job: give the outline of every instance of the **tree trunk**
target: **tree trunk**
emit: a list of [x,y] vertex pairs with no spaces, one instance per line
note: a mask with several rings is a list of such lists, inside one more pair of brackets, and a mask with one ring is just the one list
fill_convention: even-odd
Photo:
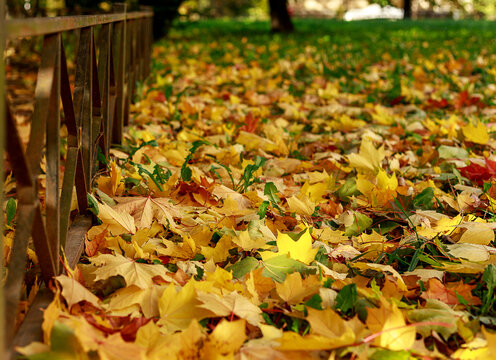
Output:
[[291,32],[294,30],[293,24],[290,17],[287,6],[287,0],[269,0],[272,32],[282,32],[286,33]]
[[404,11],[404,19],[410,19],[412,15],[412,0],[404,0],[404,7],[403,5]]

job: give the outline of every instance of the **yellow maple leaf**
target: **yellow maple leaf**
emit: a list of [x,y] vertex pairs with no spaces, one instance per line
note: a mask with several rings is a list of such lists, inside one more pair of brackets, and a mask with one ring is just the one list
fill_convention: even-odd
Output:
[[123,211],[116,210],[106,204],[99,203],[98,206],[99,211],[98,216],[109,232],[114,235],[120,235],[125,233],[129,233],[134,234],[136,230],[135,222],[132,216],[127,213]]
[[287,275],[283,283],[276,283],[276,290],[279,297],[291,305],[295,305],[302,302],[306,298],[308,298],[319,291],[321,284],[319,280],[317,275],[312,275],[302,280],[301,274],[295,271],[294,273]]
[[358,250],[364,253],[364,258],[369,259],[376,259],[378,255],[384,252],[387,248],[391,247],[395,247],[396,245],[387,243],[387,238],[381,235],[374,231],[370,234],[363,233],[358,237],[354,237],[353,240],[354,247]]
[[381,163],[385,156],[384,145],[377,149],[374,146],[372,142],[368,137],[364,137],[362,140],[359,153],[357,154],[351,154],[347,156],[350,166],[357,169],[365,171],[375,171],[381,167]]
[[207,246],[201,247],[201,254],[204,255],[207,261],[211,259],[216,263],[222,262],[226,260],[229,255],[229,250],[234,247],[233,243],[231,239],[231,236],[226,234],[222,236],[214,247]]
[[471,122],[461,129],[466,140],[479,144],[487,144],[489,140],[489,135],[486,126],[481,122],[477,122],[475,127]]
[[164,197],[155,198],[134,196],[135,197],[116,197],[115,199],[118,203],[113,209],[120,213],[126,213],[133,217],[135,224],[138,229],[150,228],[154,218],[162,224],[175,228],[176,226],[174,218],[180,218],[183,214],[179,211],[177,206],[173,203],[172,199]]
[[69,308],[73,305],[82,301],[85,301],[89,303],[98,308],[100,307],[100,302],[99,298],[92,293],[85,287],[74,278],[66,275],[60,275],[55,278],[60,284],[62,288],[62,295],[66,301]]
[[293,196],[289,198],[286,198],[290,213],[291,212],[293,212],[300,215],[307,216],[311,216],[315,210],[315,206],[309,199],[306,195],[305,195],[300,198]]
[[249,231],[241,231],[238,237],[233,238],[233,242],[244,250],[246,251],[250,251],[254,249],[262,248],[266,246],[266,242],[263,238],[259,237],[251,237]]
[[228,195],[223,204],[221,208],[216,209],[217,212],[226,216],[243,216],[248,215],[253,213],[253,210],[247,207],[246,201],[240,201],[239,197],[235,197]]
[[209,311],[210,313],[209,317],[227,316],[234,314],[240,318],[245,320],[252,325],[256,326],[263,321],[261,309],[242,295],[234,291],[228,294],[221,296],[217,294],[198,291],[197,299],[203,303],[198,307]]
[[378,104],[374,106],[375,113],[371,114],[374,121],[382,125],[392,125],[395,121],[395,117],[391,110],[381,105]]
[[485,340],[478,337],[474,337],[474,339],[466,344],[462,345],[462,347],[452,354],[452,357],[457,359],[464,360],[491,360],[495,358],[496,354],[496,334],[490,332],[485,329],[485,327],[482,327],[482,332],[485,338]]
[[275,286],[275,282],[271,278],[262,276],[263,268],[259,268],[252,271],[246,276],[246,282],[245,280],[246,289],[252,297],[254,303],[259,304],[268,296],[271,291]]
[[207,359],[221,359],[226,356],[234,354],[243,344],[247,337],[245,333],[246,322],[244,319],[233,321],[229,321],[223,318],[222,321],[218,324],[210,335],[206,344],[203,350],[202,358]]
[[161,326],[161,328],[164,333],[171,333],[178,330],[186,329],[194,319],[200,320],[212,314],[208,311],[198,306],[202,304],[198,299],[194,280],[190,280],[183,288],[177,291],[175,285],[171,284],[167,287],[159,299],[158,304],[160,315],[160,320],[156,323]]
[[151,318],[159,316],[158,304],[158,300],[162,294],[166,287],[166,286],[155,285],[151,287],[143,289],[133,285],[119,289],[112,294],[108,303],[106,309],[111,315],[125,314],[127,315],[134,311],[136,304],[141,310],[141,311],[146,318]]
[[391,304],[385,301],[380,308],[369,308],[366,323],[368,327],[372,332],[377,334],[380,333],[374,340],[375,345],[395,351],[410,349],[414,344],[416,336],[416,330],[414,326],[407,326],[402,311],[393,303]]
[[312,334],[322,336],[333,340],[335,347],[339,347],[353,344],[356,340],[355,333],[345,320],[342,319],[334,310],[330,309],[322,310],[324,311],[308,308],[308,315],[306,319],[310,324]]
[[312,238],[309,229],[307,228],[297,241],[293,240],[288,234],[278,233],[277,240],[276,240],[278,251],[277,253],[267,251],[261,253],[262,259],[265,261],[273,257],[282,255],[289,254],[289,257],[302,262],[308,265],[313,261],[318,250],[312,248]]
[[140,288],[144,289],[153,285],[153,277],[158,276],[167,281],[173,283],[174,281],[171,277],[167,275],[168,271],[164,266],[139,263],[125,257],[119,254],[112,255],[110,254],[100,254],[100,255],[90,258],[90,262],[97,267],[92,273],[95,277],[94,281],[103,280],[113,276],[119,275],[123,277],[127,286],[134,285]]
[[124,189],[124,183],[122,182],[121,169],[117,167],[116,163],[113,161],[110,162],[111,170],[111,176],[102,176],[98,178],[97,183],[97,187],[106,194],[110,196],[121,195]]
[[466,243],[484,245],[488,245],[494,241],[495,237],[494,230],[490,225],[485,223],[483,219],[477,218],[472,222],[466,222],[459,225],[459,227],[465,227],[466,231],[462,234],[458,243]]
[[357,188],[363,195],[365,195],[373,206],[386,206],[393,200],[396,195],[396,190],[398,186],[398,182],[395,174],[393,173],[390,178],[384,169],[379,169],[376,176],[370,175],[358,174],[356,182]]

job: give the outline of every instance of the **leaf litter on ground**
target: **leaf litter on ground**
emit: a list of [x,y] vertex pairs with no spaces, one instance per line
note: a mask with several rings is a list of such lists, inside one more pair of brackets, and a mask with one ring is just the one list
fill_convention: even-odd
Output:
[[[466,31],[454,23],[396,24],[381,22],[358,25],[320,22],[324,29],[312,33],[314,22],[300,23],[308,32],[286,37],[240,32],[234,25],[203,23],[174,30],[170,38],[153,46],[153,71],[132,106],[133,119],[121,147],[113,149],[107,173],[98,177],[91,198],[98,222],[87,234],[84,255],[76,269],[54,279],[55,300],[44,312],[44,341],[19,349],[29,359],[257,359],[273,357],[279,359],[385,359],[432,358],[489,359],[495,357],[496,306],[493,295],[496,284],[496,253],[494,233],[496,215],[495,94],[496,60],[485,24]],[[12,223],[16,205],[8,202],[7,223]],[[448,38],[442,26],[447,26],[455,36]]]

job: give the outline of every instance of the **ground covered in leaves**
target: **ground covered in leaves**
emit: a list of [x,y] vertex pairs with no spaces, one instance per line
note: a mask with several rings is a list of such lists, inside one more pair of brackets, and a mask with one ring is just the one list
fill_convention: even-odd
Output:
[[495,211],[496,199],[495,113],[496,106],[494,25],[486,23],[407,23],[365,22],[356,24],[299,22],[300,33],[286,37],[268,35],[265,24],[203,23],[174,30],[171,38],[154,46],[152,77],[140,87],[133,109],[133,120],[122,146],[113,149],[107,173],[97,178],[90,198],[98,223],[87,235],[84,257],[77,268],[57,278],[55,300],[44,313],[45,344],[33,344],[23,350],[31,359],[325,359],[494,358],[496,350],[496,311],[493,292],[496,285]]

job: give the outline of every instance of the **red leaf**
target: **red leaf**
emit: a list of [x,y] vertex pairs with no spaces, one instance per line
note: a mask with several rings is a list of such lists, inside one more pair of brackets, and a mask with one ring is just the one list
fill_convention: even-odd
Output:
[[441,109],[449,107],[449,102],[444,98],[441,100],[429,99],[427,100],[428,106],[428,107],[432,108],[436,108]]
[[395,98],[390,101],[390,105],[393,106],[401,103],[405,98],[405,96],[399,96]]
[[106,247],[106,241],[105,237],[109,235],[108,233],[108,229],[107,228],[99,234],[94,237],[91,241],[86,237],[85,242],[85,252],[89,257],[94,256],[99,252],[105,251]]
[[423,292],[421,295],[422,298],[427,299],[434,299],[439,300],[449,305],[455,305],[459,304],[459,302],[454,291],[447,289],[441,281],[436,278],[432,278],[428,280],[428,290]]
[[130,323],[126,325],[122,328],[121,333],[122,338],[126,341],[135,341],[136,339],[136,334],[140,327],[141,327],[147,324],[147,323],[151,320],[144,317],[139,317],[141,318],[134,318]]
[[162,102],[166,102],[166,100],[165,96],[161,91],[154,99],[155,101]]
[[254,118],[252,112],[250,112],[246,115],[245,120],[245,125],[243,125],[240,129],[247,132],[252,133],[254,133],[256,129],[260,119],[258,118]]
[[491,175],[491,177],[496,177],[496,161],[488,160],[490,159],[485,158],[485,162],[488,169],[488,171]]
[[488,168],[482,166],[471,162],[471,164],[465,167],[459,169],[460,173],[465,177],[473,181],[475,180],[480,186],[485,181],[496,175],[496,173],[490,172]]
[[481,106],[481,99],[477,96],[470,96],[466,90],[459,93],[457,98],[455,100],[454,104],[456,109],[459,109],[466,106],[476,105]]

